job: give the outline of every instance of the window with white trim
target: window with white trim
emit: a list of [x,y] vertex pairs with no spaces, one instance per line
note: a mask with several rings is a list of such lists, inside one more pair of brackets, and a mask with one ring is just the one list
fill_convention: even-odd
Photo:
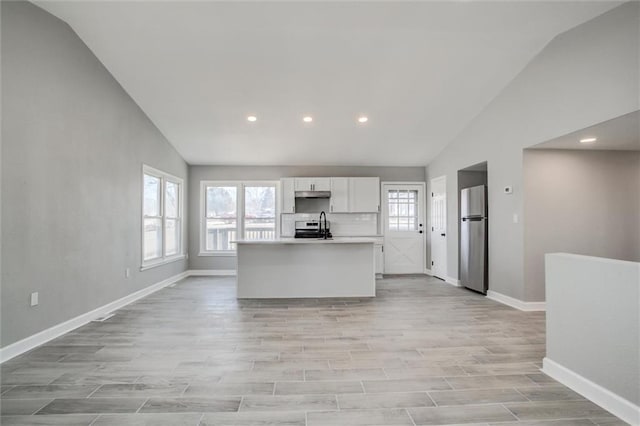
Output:
[[143,203],[142,234],[142,268],[165,263],[183,257],[182,231],[183,227],[182,215],[183,209],[183,181],[179,178],[145,165],[143,169]]
[[200,251],[202,255],[235,255],[235,245],[232,241],[239,239],[262,240],[276,239],[277,233],[277,194],[278,182],[270,181],[263,182],[245,181],[220,182],[216,181],[202,181],[201,186],[201,196],[202,210]]

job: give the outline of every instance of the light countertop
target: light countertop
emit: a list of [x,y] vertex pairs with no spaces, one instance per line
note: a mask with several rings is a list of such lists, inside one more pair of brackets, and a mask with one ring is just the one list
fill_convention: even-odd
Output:
[[242,244],[260,244],[264,245],[275,244],[374,244],[380,242],[380,238],[372,237],[334,237],[336,238],[326,240],[322,239],[308,238],[281,238],[269,240],[253,240],[241,239],[232,241],[233,243]]

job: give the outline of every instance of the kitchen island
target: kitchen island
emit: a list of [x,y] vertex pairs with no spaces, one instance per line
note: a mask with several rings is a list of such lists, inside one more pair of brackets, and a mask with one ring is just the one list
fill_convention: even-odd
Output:
[[325,240],[284,238],[272,240],[242,240],[234,241],[237,245],[237,298],[316,298],[339,297],[375,297],[375,265],[374,238],[364,238],[345,237]]

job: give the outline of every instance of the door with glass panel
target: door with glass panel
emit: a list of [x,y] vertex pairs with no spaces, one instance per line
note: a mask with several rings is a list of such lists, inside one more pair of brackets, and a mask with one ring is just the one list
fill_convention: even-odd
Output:
[[404,184],[390,184],[384,183],[383,188],[384,246],[385,274],[401,274],[424,273],[425,253],[424,210],[424,184],[420,183]]

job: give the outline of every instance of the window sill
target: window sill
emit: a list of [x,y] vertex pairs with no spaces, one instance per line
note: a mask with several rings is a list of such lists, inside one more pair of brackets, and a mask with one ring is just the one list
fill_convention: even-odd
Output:
[[186,255],[182,254],[162,259],[163,260],[152,261],[148,263],[144,263],[140,268],[140,272],[171,263],[181,260],[186,259]]
[[228,251],[226,252],[201,252],[197,255],[200,257],[234,257],[237,255],[236,251]]

